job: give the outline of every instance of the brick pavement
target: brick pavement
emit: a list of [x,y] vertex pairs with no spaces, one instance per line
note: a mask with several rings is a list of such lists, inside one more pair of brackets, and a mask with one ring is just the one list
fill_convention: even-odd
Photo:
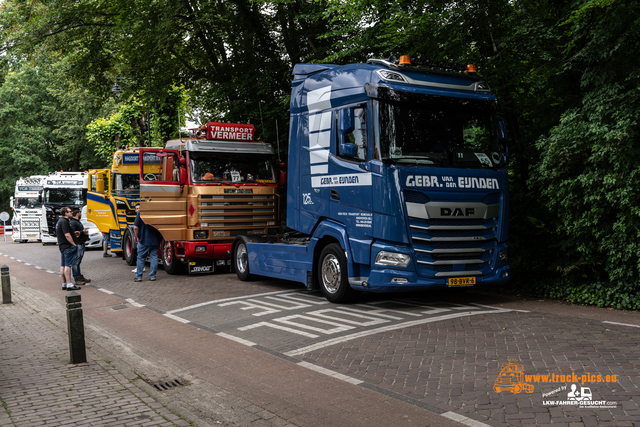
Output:
[[[533,312],[509,312],[480,316],[469,316],[361,338],[301,355],[299,359],[366,382],[386,390],[495,426],[509,425],[514,426],[534,425],[543,426],[640,426],[640,328],[607,324],[593,320]],[[593,400],[617,401],[615,409],[580,409],[575,406],[544,406],[543,400],[566,400],[571,382],[534,383],[534,393],[494,392],[493,386],[502,364],[516,358],[523,366],[525,374],[586,374],[617,375],[617,383],[587,383],[593,393]],[[543,399],[542,394],[552,391],[564,384],[568,389]]]
[[[41,318],[37,325],[55,331],[53,336],[46,333],[31,333],[33,339],[53,342],[55,334],[57,342],[49,351],[43,346],[45,358],[29,363],[15,362],[13,368],[18,378],[31,369],[32,379],[50,396],[43,407],[26,401],[21,409],[34,415],[55,416],[42,419],[52,425],[95,425],[102,426],[123,425],[99,410],[102,404],[113,406],[117,399],[135,390],[145,392],[135,396],[158,413],[168,409],[199,426],[220,425],[232,426],[308,427],[407,425],[449,427],[456,425],[457,414],[450,413],[448,419],[424,408],[359,387],[295,364],[288,360],[248,348],[205,331],[172,320],[146,308],[114,309],[123,305],[120,298],[86,287],[81,290],[87,335],[89,364],[81,365],[104,371],[120,380],[121,387],[115,389],[116,398],[103,402],[91,401],[88,408],[77,400],[79,393],[76,387],[85,387],[89,381],[81,381],[68,389],[48,374],[38,379],[38,363],[48,363],[64,374],[83,372],[68,365],[68,346],[60,300],[64,294],[56,285],[58,278],[47,272],[21,267],[20,262],[5,259],[10,268],[22,279],[13,278],[14,305],[0,306],[0,338],[4,339],[0,351],[0,366],[8,348],[23,348],[19,330],[28,328],[31,323],[14,320],[16,316]],[[165,376],[189,380],[187,386],[156,393],[146,382],[154,383]],[[5,411],[0,401],[0,425],[40,425],[30,419],[24,424],[17,424]],[[121,407],[109,416],[125,417],[136,411],[133,403],[123,401]],[[126,425],[155,425],[168,421],[179,424],[167,416],[170,420],[129,419]],[[0,399],[5,397],[4,379],[8,374],[0,368]],[[5,323],[13,328],[12,341],[4,341]],[[83,411],[78,419],[66,414],[80,407]],[[8,408],[13,418],[15,401]],[[59,394],[64,394],[64,402],[57,402]],[[28,350],[38,347],[30,340]],[[29,307],[21,313],[15,306]],[[21,292],[29,293],[28,297],[18,297]],[[91,387],[100,381],[90,380]],[[107,390],[100,384],[99,392]]]
[[39,426],[43,425],[70,426],[187,426],[191,424],[182,419],[151,398],[111,365],[109,361],[102,360],[89,349],[87,353],[88,363],[70,364],[69,348],[65,325],[59,317],[43,311],[34,302],[37,298],[34,291],[20,286],[13,279],[12,304],[0,304],[0,426]]
[[[513,312],[481,317],[465,317],[366,337],[305,354],[298,359],[365,382],[362,386],[393,397],[415,405],[435,406],[454,415],[460,414],[490,425],[588,426],[593,425],[640,425],[639,400],[638,347],[640,328],[606,324],[602,320],[640,325],[638,313],[594,309],[586,310],[557,303],[537,302],[529,305],[489,298],[487,303],[519,309],[551,311],[522,313]],[[157,316],[145,309],[119,310],[117,318],[109,306],[123,301],[104,302],[90,288],[81,293],[88,306],[93,304],[93,315],[168,358],[172,357],[206,379],[275,412],[279,410],[279,401],[270,393],[254,397],[265,388],[256,387],[257,371],[252,371],[251,359],[246,368],[238,368],[239,348],[232,354],[225,354],[220,346],[233,346],[208,337],[193,328],[162,324],[162,328],[175,328],[173,335],[165,331],[166,338],[157,344],[147,340],[154,331],[139,324],[144,318],[156,323]],[[234,275],[195,276],[163,276],[156,282],[145,282],[134,285],[126,279],[131,271],[120,259],[95,259],[102,267],[86,275],[97,279],[96,288],[102,280],[109,283],[109,289],[162,311],[213,299],[286,289],[299,289],[298,285],[276,282],[237,283]],[[561,384],[535,384],[534,394],[497,393],[491,390],[501,365],[513,357],[523,364],[526,374],[609,373],[618,375],[617,384],[590,384],[595,399],[615,400],[616,408],[599,410],[543,405],[542,394],[553,390]],[[235,420],[236,425],[245,425],[256,419],[263,421],[274,414],[262,415],[254,408]],[[301,412],[297,417],[280,412],[285,419],[309,423],[309,414]],[[479,295],[467,295],[466,299],[477,302]],[[296,396],[283,393],[279,397],[293,400]],[[232,406],[243,408],[247,403],[240,400]],[[198,343],[187,349],[180,342]],[[181,391],[168,392],[169,397],[185,393]],[[332,419],[323,414],[313,421]],[[255,360],[265,361],[270,355],[258,356]],[[35,279],[34,286],[44,288]],[[280,425],[277,419],[270,425]]]

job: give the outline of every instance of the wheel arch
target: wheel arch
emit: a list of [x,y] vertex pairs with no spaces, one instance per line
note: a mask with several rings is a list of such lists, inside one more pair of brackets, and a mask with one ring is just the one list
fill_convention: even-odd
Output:
[[313,264],[313,277],[317,277],[317,266],[320,255],[323,249],[328,245],[332,243],[337,243],[345,252],[347,263],[347,269],[348,277],[352,277],[354,271],[353,258],[349,241],[349,237],[347,232],[343,225],[334,221],[328,220],[324,220],[319,224],[314,233],[312,238]]

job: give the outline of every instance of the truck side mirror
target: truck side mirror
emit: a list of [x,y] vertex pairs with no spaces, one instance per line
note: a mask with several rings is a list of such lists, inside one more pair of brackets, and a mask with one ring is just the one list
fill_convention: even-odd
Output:
[[348,142],[346,136],[354,131],[354,111],[350,108],[339,110],[338,115],[338,145],[338,154],[342,156],[356,157],[357,151],[355,144]]
[[10,208],[12,208],[13,210],[14,206],[14,198],[12,195],[10,198]]
[[181,165],[179,174],[180,184],[181,186],[185,185],[187,180],[187,174],[186,169],[183,165],[182,167]]
[[43,202],[43,194],[41,189],[38,194],[38,200],[41,205]]
[[96,192],[102,193],[106,192],[104,190],[104,175],[94,175],[90,177],[92,178],[90,179],[95,180],[95,186]]

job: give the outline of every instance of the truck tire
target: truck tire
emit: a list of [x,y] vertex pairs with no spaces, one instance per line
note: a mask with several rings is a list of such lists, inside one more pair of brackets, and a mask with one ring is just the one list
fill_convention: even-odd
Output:
[[137,249],[135,241],[135,237],[130,229],[126,229],[124,234],[123,241],[122,250],[123,254],[123,258],[127,264],[127,265],[132,266],[136,264],[137,258]]
[[321,253],[319,258],[317,267],[318,279],[322,292],[327,300],[333,303],[347,303],[353,298],[354,292],[348,282],[348,275],[346,257],[344,251],[338,243],[331,243],[324,248]]
[[173,242],[168,242],[163,240],[161,248],[161,256],[163,267],[166,272],[171,275],[175,275],[180,274],[184,272],[186,266],[176,258],[174,246]]
[[235,271],[238,278],[242,281],[247,281],[251,280],[255,277],[249,273],[250,271],[248,259],[248,253],[245,240],[239,237],[234,243],[232,253],[232,267]]

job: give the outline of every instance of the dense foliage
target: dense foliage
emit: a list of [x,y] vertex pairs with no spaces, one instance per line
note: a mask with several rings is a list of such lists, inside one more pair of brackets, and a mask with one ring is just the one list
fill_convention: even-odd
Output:
[[95,166],[97,160],[93,148],[86,140],[86,125],[95,118],[108,112],[111,105],[99,102],[87,89],[73,85],[63,77],[68,72],[68,65],[65,60],[52,62],[41,58],[38,66],[23,62],[6,65],[3,85],[0,88],[0,194],[3,210],[8,210],[9,199],[14,193],[16,179],[21,176],[44,174],[57,170],[73,171],[86,170]]
[[[510,254],[514,277],[512,285],[536,294],[586,303],[636,309],[640,303],[640,265],[638,191],[638,126],[640,1],[636,0],[410,0],[231,0],[227,1],[201,0],[135,1],[80,0],[64,3],[41,0],[6,0],[0,4],[0,45],[6,54],[0,73],[0,151],[13,154],[11,173],[42,172],[42,168],[83,167],[95,159],[93,148],[103,160],[112,146],[123,141],[144,141],[146,112],[154,112],[153,144],[170,136],[180,111],[192,110],[191,118],[254,123],[263,139],[275,143],[278,135],[283,159],[285,155],[291,68],[298,62],[326,61],[344,63],[407,53],[414,58],[476,64],[499,98],[509,127],[511,164]],[[109,106],[109,89],[117,77],[127,77],[120,107],[96,114],[101,105]],[[172,88],[183,87],[188,91],[191,106],[176,107],[181,99]],[[93,120],[88,140],[73,133]],[[0,190],[4,201],[10,178],[0,176]],[[63,102],[75,90],[77,106]],[[22,140],[16,150],[15,138]]]

